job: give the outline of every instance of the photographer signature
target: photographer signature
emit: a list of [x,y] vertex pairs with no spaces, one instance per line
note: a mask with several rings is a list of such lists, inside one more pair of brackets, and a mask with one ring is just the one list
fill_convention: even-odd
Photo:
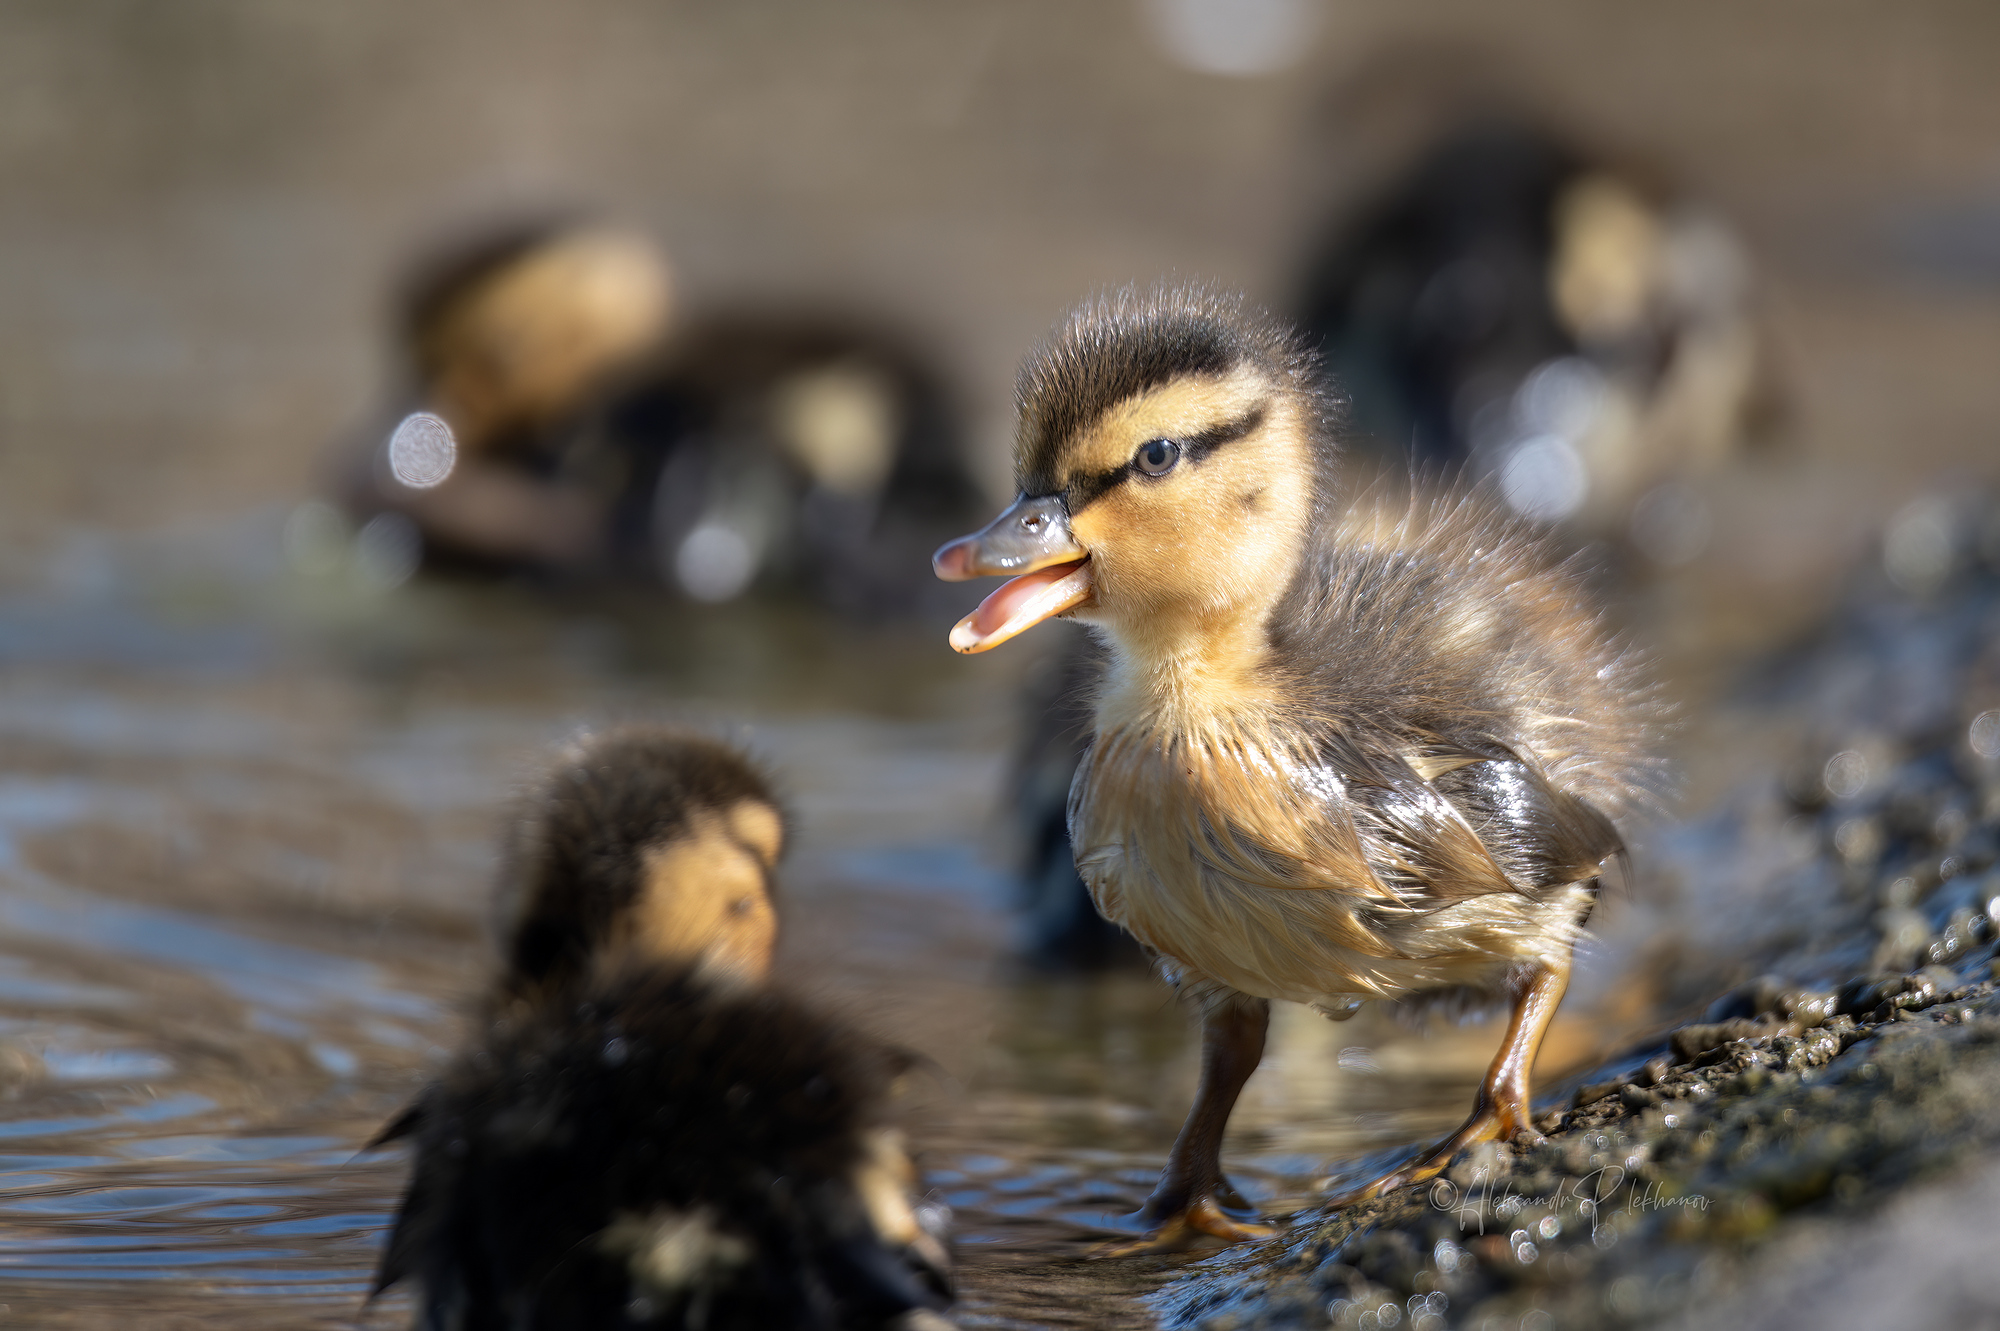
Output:
[[1496,1192],[1489,1168],[1480,1167],[1466,1186],[1444,1177],[1432,1182],[1428,1200],[1434,1209],[1455,1215],[1462,1229],[1485,1233],[1487,1218],[1506,1219],[1530,1207],[1556,1212],[1568,1208],[1594,1218],[1622,1203],[1622,1209],[1634,1213],[1678,1207],[1706,1211],[1710,1200],[1703,1194],[1676,1195],[1664,1191],[1659,1183],[1647,1182],[1639,1186],[1627,1186],[1629,1175],[1623,1166],[1609,1165],[1577,1178],[1563,1180],[1552,1194],[1524,1195],[1510,1182],[1504,1182]]

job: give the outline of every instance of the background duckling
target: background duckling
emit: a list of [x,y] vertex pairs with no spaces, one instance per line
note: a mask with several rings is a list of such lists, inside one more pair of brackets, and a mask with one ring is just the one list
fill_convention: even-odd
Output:
[[1587,151],[1523,114],[1487,106],[1449,120],[1396,178],[1350,211],[1309,265],[1297,301],[1304,332],[1323,351],[1351,402],[1354,435],[1394,456],[1458,466],[1495,479],[1504,501],[1526,517],[1564,521],[1581,535],[1631,539],[1656,563],[1680,563],[1698,532],[1675,531],[1672,518],[1699,500],[1685,483],[1714,471],[1767,429],[1779,412],[1771,350],[1759,326],[1750,257],[1735,233],[1716,213],[1648,171]]
[[785,844],[785,818],[767,779],[745,755],[722,742],[666,727],[635,724],[585,738],[565,748],[543,781],[522,801],[513,821],[496,897],[496,925],[502,955],[501,992],[540,996],[575,984],[601,965],[635,954],[760,981],[768,976],[778,928],[773,875]]
[[932,584],[911,581],[915,558],[970,518],[983,500],[963,453],[958,413],[941,375],[911,342],[841,312],[765,309],[683,317],[667,257],[645,236],[599,225],[547,221],[513,227],[448,248],[407,285],[400,342],[409,386],[395,421],[372,433],[344,486],[352,515],[376,525],[374,541],[401,539],[428,562],[461,569],[649,582],[703,602],[729,601],[757,587],[794,591],[844,610],[906,611]]
[[1103,651],[1080,625],[1075,627],[1029,671],[1020,705],[1021,733],[1008,778],[1008,805],[1015,822],[1020,849],[1020,951],[1029,965],[1048,970],[1093,970],[1143,963],[1143,954],[1130,937],[1098,913],[1077,873],[1068,832],[1067,797],[1078,763],[1087,747],[1091,726],[1091,702],[1103,665]]
[[357,449],[341,489],[354,517],[374,524],[375,542],[397,540],[411,547],[410,558],[464,568],[588,570],[606,565],[615,555],[610,519],[622,483],[615,466],[574,456],[572,437],[581,419],[661,345],[674,317],[674,274],[652,241],[629,230],[565,221],[531,221],[483,232],[443,248],[418,265],[402,293],[396,342],[405,385],[398,410]]
[[1601,865],[1622,848],[1613,820],[1640,801],[1655,771],[1647,740],[1659,713],[1636,668],[1535,534],[1479,498],[1452,496],[1401,505],[1338,494],[1329,396],[1294,337],[1237,301],[1192,288],[1118,295],[1079,309],[1025,365],[1019,378],[1018,501],[984,530],[940,549],[934,565],[944,579],[1019,573],[953,630],[955,648],[982,652],[1057,613],[1090,622],[1109,647],[1091,743],[1070,795],[1070,821],[1078,868],[1104,915],[1133,933],[1202,1009],[1202,1075],[1195,1105],[1143,1214],[1155,1246],[1260,1233],[1223,1213],[1244,1205],[1220,1172],[1221,1133],[1239,1091],[1261,1058],[1271,998],[1343,1015],[1365,999],[1507,1003],[1510,1025],[1465,1126],[1421,1159],[1360,1189],[1367,1195],[1433,1175],[1468,1143],[1529,1130],[1529,1066],[1566,985],[1572,946],[1594,902]]
[[950,1301],[941,1209],[912,1207],[915,1173],[885,1115],[892,1083],[909,1061],[794,1000],[765,990],[777,929],[772,874],[783,848],[784,817],[764,775],[733,747],[667,727],[627,726],[571,744],[519,808],[497,898],[503,961],[480,1038],[376,1142],[414,1137],[417,1166],[378,1274],[377,1292],[411,1276],[423,1284],[421,1325],[433,1328],[643,1326],[828,1328],[920,1325],[903,1315]]
[[436,1331],[681,1327],[713,1331],[805,1331],[949,1325],[922,1310],[943,1308],[951,1298],[939,1215],[908,1201],[914,1174],[886,1114],[892,1085],[905,1060],[794,1000],[763,989],[719,986],[686,967],[643,962],[625,972],[602,974],[562,1002],[537,1003],[498,1023],[443,1076],[418,1130],[416,1169],[378,1272],[377,1292],[409,1277],[422,1283],[418,1325]]

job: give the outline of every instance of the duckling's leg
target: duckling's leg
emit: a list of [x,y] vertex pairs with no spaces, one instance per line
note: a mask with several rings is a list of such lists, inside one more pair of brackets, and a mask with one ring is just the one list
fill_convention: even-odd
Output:
[[1262,1058],[1269,1018],[1269,1001],[1225,990],[1205,1000],[1202,1017],[1202,1063],[1200,1081],[1193,1107],[1172,1149],[1163,1176],[1137,1217],[1151,1230],[1145,1240],[1111,1250],[1108,1256],[1174,1251],[1198,1244],[1205,1238],[1234,1242],[1270,1235],[1268,1227],[1236,1221],[1224,1214],[1224,1208],[1250,1210],[1249,1204],[1228,1184],[1219,1162],[1223,1132],[1237,1097]]
[[1531,1122],[1530,1073],[1538,1048],[1564,993],[1572,966],[1569,952],[1536,968],[1518,985],[1507,1033],[1480,1087],[1471,1116],[1458,1131],[1425,1156],[1327,1203],[1338,1208],[1383,1195],[1406,1185],[1427,1181],[1442,1172],[1459,1151],[1480,1141],[1510,1139],[1525,1131],[1540,1140]]

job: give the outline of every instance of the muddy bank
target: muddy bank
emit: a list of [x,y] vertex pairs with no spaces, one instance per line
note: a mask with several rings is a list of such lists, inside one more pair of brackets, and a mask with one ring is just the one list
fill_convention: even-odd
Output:
[[[2000,887],[2000,512],[1991,503],[1937,501],[1892,523],[1880,559],[1857,573],[1843,609],[1809,643],[1764,663],[1745,684],[1741,705],[1792,710],[1795,749],[1773,755],[1755,817],[1724,807],[1691,831],[1718,873],[1760,866],[1741,906],[1773,922],[1730,948],[1687,958],[1678,982],[1691,991],[1754,968],[1766,973],[1713,995],[1705,1012],[1550,1095],[1537,1122],[1547,1141],[1486,1145],[1462,1154],[1442,1179],[1341,1213],[1306,1212],[1279,1238],[1196,1263],[1151,1300],[1165,1327],[1597,1327],[1678,1323],[1914,1327],[1969,1325],[2000,1310],[2000,1281],[1990,1263],[1992,1201],[2000,1191],[2000,972],[1994,956]],[[1331,1186],[1369,1176],[1415,1145],[1342,1165]]]

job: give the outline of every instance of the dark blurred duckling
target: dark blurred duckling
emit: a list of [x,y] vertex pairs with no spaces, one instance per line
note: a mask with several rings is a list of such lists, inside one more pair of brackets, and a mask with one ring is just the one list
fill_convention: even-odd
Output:
[[774,990],[723,984],[673,964],[639,963],[507,1016],[451,1067],[429,1095],[416,1136],[416,1170],[378,1274],[378,1290],[412,1276],[423,1284],[418,1325],[432,1331],[687,1327],[711,1331],[943,1325],[911,1314],[950,1302],[947,1260],[931,1217],[909,1204],[913,1175],[885,1109],[903,1059]]
[[793,591],[844,609],[906,609],[914,557],[971,514],[980,494],[962,457],[958,419],[939,377],[910,345],[852,318],[779,310],[679,319],[667,259],[646,237],[598,225],[544,222],[505,230],[447,251],[409,284],[401,336],[410,387],[403,412],[381,431],[347,485],[349,509],[381,529],[363,540],[402,539],[427,562],[464,569],[662,583],[697,601],[729,601],[756,587]]
[[893,1084],[910,1060],[765,987],[776,934],[771,875],[782,850],[785,822],[764,776],[729,746],[661,727],[628,727],[572,745],[528,802],[513,834],[499,899],[503,962],[481,1036],[382,1138],[414,1137],[417,1163],[375,1286],[420,1280],[423,1328],[640,1327],[914,1328],[950,1299],[941,1209],[913,1205],[914,1171],[885,1115]]
[[1015,821],[1020,851],[1020,955],[1030,966],[1043,971],[1093,971],[1144,963],[1144,954],[1129,936],[1096,911],[1076,869],[1068,832],[1067,795],[1091,731],[1091,703],[1103,670],[1103,651],[1080,625],[1075,627],[1032,668],[1021,692],[1021,736],[1009,773],[1009,808]]
[[1474,496],[1390,506],[1340,494],[1327,392],[1291,334],[1234,300],[1193,288],[1122,294],[1079,309],[1025,365],[1019,382],[1018,501],[984,530],[940,549],[935,568],[946,579],[1017,573],[952,632],[956,649],[981,652],[1058,613],[1091,623],[1110,650],[1091,743],[1069,798],[1076,863],[1101,912],[1136,936],[1202,1009],[1204,1061],[1196,1103],[1143,1215],[1154,1247],[1258,1235],[1219,1166],[1222,1131],[1240,1089],[1261,1058],[1271,998],[1343,1016],[1365,1000],[1507,1004],[1511,1022],[1466,1124],[1432,1152],[1360,1189],[1361,1197],[1433,1176],[1470,1143],[1531,1131],[1529,1067],[1567,983],[1572,947],[1594,903],[1602,865],[1623,846],[1613,820],[1641,801],[1655,770],[1648,742],[1658,711],[1634,664],[1535,533]]
[[815,1331],[944,1325],[920,1314],[949,1303],[948,1259],[935,1232],[939,1222],[909,1202],[914,1176],[886,1113],[892,1085],[905,1061],[794,1000],[762,988],[721,985],[686,968],[644,962],[506,1018],[454,1064],[430,1095],[417,1135],[417,1166],[378,1274],[378,1290],[412,1276],[423,1285],[418,1325],[430,1331],[518,1331],[658,1327],[726,1331]]
[[1721,466],[1774,419],[1777,401],[1770,355],[1754,312],[1751,265],[1741,242],[1718,216],[1647,173],[1588,154],[1522,116],[1489,110],[1462,118],[1433,141],[1404,173],[1339,227],[1302,282],[1299,316],[1350,396],[1355,432],[1420,461],[1490,474],[1514,511],[1596,536],[1630,537],[1657,563],[1685,562],[1706,530],[1687,483]]

